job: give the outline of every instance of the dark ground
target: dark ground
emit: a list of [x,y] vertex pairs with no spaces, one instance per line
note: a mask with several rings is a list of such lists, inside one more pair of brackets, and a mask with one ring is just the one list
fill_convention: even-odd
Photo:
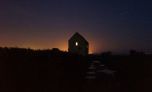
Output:
[[102,55],[98,56],[101,63],[105,65],[109,69],[115,71],[114,75],[103,73],[96,73],[96,79],[86,79],[88,68],[95,58],[96,57],[85,57],[64,52],[59,51],[56,49],[52,50],[34,51],[29,49],[9,48],[0,48],[0,92],[152,92],[152,55],[139,54],[125,55]]

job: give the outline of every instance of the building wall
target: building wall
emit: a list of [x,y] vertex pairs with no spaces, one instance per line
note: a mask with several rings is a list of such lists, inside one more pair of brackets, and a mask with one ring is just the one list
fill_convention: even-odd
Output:
[[[68,44],[69,48],[68,47],[69,52],[74,53],[80,54],[83,55],[87,55],[88,54],[88,50],[89,46],[88,48],[88,43],[79,37],[74,37],[74,38],[69,40]],[[78,42],[78,46],[76,46],[76,42]]]

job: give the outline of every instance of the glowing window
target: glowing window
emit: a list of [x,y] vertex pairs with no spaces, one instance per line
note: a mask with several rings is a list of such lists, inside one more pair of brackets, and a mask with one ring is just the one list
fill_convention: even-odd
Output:
[[78,42],[76,42],[75,45],[78,46]]

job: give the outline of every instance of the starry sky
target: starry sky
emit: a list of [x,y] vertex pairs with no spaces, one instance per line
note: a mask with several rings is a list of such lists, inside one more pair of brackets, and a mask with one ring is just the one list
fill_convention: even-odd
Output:
[[152,50],[152,0],[0,0],[0,46],[3,47],[5,46],[10,47],[20,47],[38,49],[58,48],[62,50],[67,50],[67,42],[70,37],[76,32],[78,32],[86,38],[90,44],[90,52],[96,53],[104,51],[123,52],[133,49],[149,51]]

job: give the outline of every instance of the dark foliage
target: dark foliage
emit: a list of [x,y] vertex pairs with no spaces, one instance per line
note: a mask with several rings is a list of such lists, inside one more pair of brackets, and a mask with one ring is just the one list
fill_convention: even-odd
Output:
[[[76,55],[61,51],[57,49],[47,50],[36,50],[17,48],[0,48],[0,92],[151,92],[152,76],[152,55],[139,54],[123,55],[109,55],[108,53],[103,55],[85,56]],[[94,60],[98,60],[107,67],[111,70],[116,71],[114,76],[109,75],[102,73],[97,73],[96,76],[97,78],[93,80],[86,79],[86,74],[89,66]]]

